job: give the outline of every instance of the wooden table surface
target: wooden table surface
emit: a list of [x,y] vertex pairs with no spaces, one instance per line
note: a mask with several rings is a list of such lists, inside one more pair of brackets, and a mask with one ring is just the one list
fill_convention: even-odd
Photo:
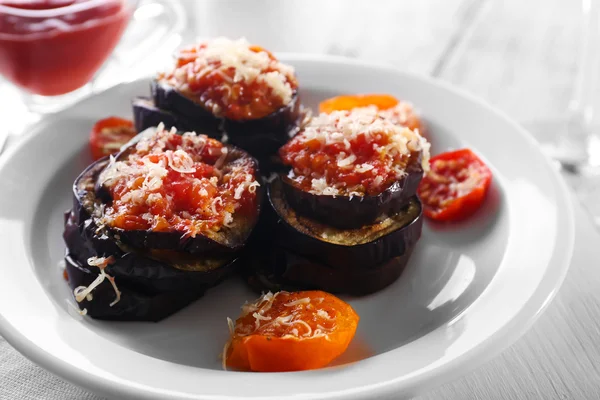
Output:
[[[477,94],[524,124],[543,121],[562,115],[567,105],[574,81],[581,22],[580,2],[576,0],[375,0],[368,1],[326,0],[283,1],[279,0],[183,0],[192,29],[186,33],[185,42],[196,36],[243,36],[276,51],[294,51],[336,54],[390,63],[400,68],[441,78]],[[556,298],[528,333],[501,355],[457,380],[421,396],[419,400],[445,399],[449,400],[576,399],[600,399],[600,271],[597,264],[600,257],[600,236],[580,205],[576,204],[576,230],[575,251],[570,271]],[[64,399],[97,398],[64,384]]]
[[[390,63],[400,68],[441,78],[480,96],[526,125],[560,118],[567,107],[573,86],[578,58],[582,22],[581,3],[575,0],[436,0],[406,1],[391,0],[359,1],[333,0],[306,0],[301,2],[254,1],[241,6],[238,0],[223,0],[196,5],[195,19],[197,36],[227,35],[244,36],[275,50],[329,53]],[[555,300],[527,334],[501,355],[457,381],[448,384],[418,398],[424,400],[600,399],[600,271],[596,260],[600,259],[600,236],[580,205],[576,204],[576,241],[571,269]],[[279,34],[272,34],[288,27]]]

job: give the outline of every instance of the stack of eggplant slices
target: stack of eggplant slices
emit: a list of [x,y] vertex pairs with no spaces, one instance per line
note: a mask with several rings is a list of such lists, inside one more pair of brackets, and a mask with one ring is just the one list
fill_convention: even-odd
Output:
[[384,94],[346,95],[324,100],[315,113],[300,105],[299,84],[292,66],[281,63],[270,52],[243,40],[218,38],[179,50],[173,69],[157,74],[151,84],[150,96],[133,99],[133,122],[113,117],[98,122],[89,141],[96,161],[81,173],[73,185],[74,205],[65,217],[66,267],[65,274],[81,312],[98,319],[159,321],[201,297],[208,290],[236,272],[257,292],[302,291],[314,290],[357,296],[373,293],[393,283],[405,268],[422,231],[422,205],[416,194],[421,179],[429,167],[429,143],[421,134],[423,128],[411,105]]

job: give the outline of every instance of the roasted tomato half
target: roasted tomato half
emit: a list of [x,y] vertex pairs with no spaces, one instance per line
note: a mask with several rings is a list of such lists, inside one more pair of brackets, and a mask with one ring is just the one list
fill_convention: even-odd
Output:
[[355,333],[359,320],[358,316],[351,306],[334,296],[325,292],[317,291],[267,293],[253,303],[243,305],[241,314],[235,324],[228,318],[231,336],[223,352],[223,366],[241,370],[264,372],[276,372],[306,370],[324,367],[346,350]]
[[343,110],[351,110],[357,108],[376,106],[379,110],[383,110],[391,108],[397,105],[399,102],[395,97],[385,94],[361,94],[359,95],[344,95],[326,99],[319,104],[319,112],[324,113],[331,113],[332,111]]
[[331,98],[325,100],[319,104],[319,111],[322,113],[331,113],[335,111],[351,110],[366,113],[374,113],[391,121],[395,124],[403,127],[407,127],[413,130],[418,130],[421,135],[425,136],[425,128],[418,114],[414,109],[411,103],[400,100],[388,94],[359,94],[355,95],[344,95]]
[[437,155],[430,160],[430,171],[426,173],[419,186],[418,193],[424,207],[424,214],[433,220],[447,222],[462,220],[470,216],[482,205],[491,183],[492,175],[491,171],[479,157],[469,149],[462,149]]
[[121,147],[137,134],[134,126],[133,121],[118,117],[109,117],[96,122],[92,129],[89,141],[91,153],[94,160],[97,160],[111,154],[117,153]]

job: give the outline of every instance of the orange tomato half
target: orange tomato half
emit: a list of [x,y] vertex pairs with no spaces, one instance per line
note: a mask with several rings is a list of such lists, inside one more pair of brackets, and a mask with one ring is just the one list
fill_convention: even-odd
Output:
[[349,111],[357,108],[361,108],[373,106],[378,110],[380,116],[388,119],[397,125],[408,128],[412,130],[418,130],[421,135],[426,137],[425,128],[419,116],[410,103],[401,101],[390,95],[384,94],[360,94],[356,95],[349,95],[339,96],[324,100],[319,105],[319,111],[322,113],[330,113],[334,111]]
[[324,113],[331,113],[332,111],[349,110],[356,108],[372,106],[376,106],[379,110],[383,110],[391,108],[397,105],[399,102],[396,98],[390,95],[382,94],[360,94],[358,95],[344,95],[335,97],[325,100],[319,104],[319,112]]
[[320,291],[283,292],[268,293],[251,304],[243,306],[241,315],[235,324],[229,319],[231,337],[224,351],[224,366],[240,370],[263,372],[277,372],[315,369],[324,367],[345,351],[355,334],[359,320],[358,316],[351,306],[333,295]]

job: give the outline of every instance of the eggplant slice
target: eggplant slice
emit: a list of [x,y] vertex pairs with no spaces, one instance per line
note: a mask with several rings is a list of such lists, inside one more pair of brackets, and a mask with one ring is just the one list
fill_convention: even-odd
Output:
[[287,202],[283,192],[281,180],[276,179],[269,185],[268,198],[269,207],[264,207],[264,215],[255,231],[245,255],[246,262],[241,271],[247,283],[256,291],[301,290],[319,289],[330,292],[360,296],[370,294],[382,289],[397,280],[404,270],[421,235],[423,221],[421,204],[415,195],[404,208],[394,215],[381,217],[374,223],[357,229],[343,230],[326,225],[297,214]]
[[206,258],[173,252],[162,255],[155,252],[150,253],[129,248],[121,243],[104,230],[96,226],[92,219],[78,221],[72,211],[68,216],[63,235],[68,251],[68,256],[74,261],[88,269],[93,268],[87,266],[87,260],[91,257],[113,257],[115,261],[105,268],[106,272],[117,279],[119,283],[124,282],[132,287],[145,293],[156,293],[174,290],[195,290],[214,286],[231,274],[234,269],[236,256],[217,258]]
[[249,264],[242,270],[244,278],[250,287],[258,293],[268,291],[281,291],[322,290],[336,294],[346,294],[356,296],[362,296],[374,293],[388,286],[397,280],[404,270],[413,251],[413,247],[408,248],[404,254],[393,258],[374,268],[362,270],[347,270],[331,267],[325,264],[299,255],[281,247],[273,246],[266,251],[256,252],[249,259]]
[[[265,117],[253,120],[234,120],[216,116],[200,104],[189,98],[167,84],[158,80],[153,80],[151,84],[151,90],[154,106],[162,112],[167,112],[194,125],[191,130],[216,137],[222,137],[222,140],[239,147],[247,151],[262,162],[276,155],[278,149],[293,136],[304,119],[305,113],[301,105],[298,92],[294,93],[290,103]],[[184,129],[178,126],[179,131]]]
[[[114,262],[105,268],[105,273],[114,278],[121,295],[120,299],[114,306],[109,305],[117,298],[111,283],[106,280],[93,290],[91,299],[78,303],[79,307],[87,310],[87,315],[99,319],[138,321],[158,321],[178,311],[203,295],[206,290],[216,285],[234,272],[237,259],[225,260],[197,260],[196,264],[188,264],[189,270],[181,270],[177,262],[162,261],[144,255],[133,250],[128,251],[122,250],[114,239],[110,240],[102,229],[98,229],[89,219],[80,224],[76,224],[75,213],[71,212],[66,222],[63,237],[67,245],[66,266],[69,285],[72,290],[80,286],[88,286],[97,278],[100,271],[97,267],[88,266],[87,261],[89,257],[114,257]],[[79,233],[83,230],[97,240],[91,241],[87,240]]]
[[[232,226],[223,227],[217,232],[208,232],[204,234],[198,234],[194,237],[185,236],[183,232],[157,232],[149,230],[125,230],[118,228],[108,227],[112,234],[126,244],[137,249],[158,250],[170,250],[192,254],[217,255],[237,252],[244,246],[259,217],[261,200],[263,196],[263,189],[260,185],[256,190],[257,202],[257,209],[255,214],[249,218],[236,217]],[[103,204],[110,204],[112,199],[108,190],[102,185],[101,174],[104,167],[92,171],[89,167],[76,181],[74,188],[75,198],[78,202],[95,204],[95,208],[101,208]],[[250,159],[254,166],[256,180],[261,183],[261,179],[258,162],[244,151],[228,144],[228,152],[224,162],[223,171],[235,166],[238,161],[245,158]],[[118,161],[125,158],[135,148],[135,144],[123,150],[114,158]],[[96,188],[94,193],[82,189],[92,185]]]
[[[171,291],[153,294],[143,293],[118,284],[121,294],[120,301],[112,306],[109,305],[115,300],[115,293],[110,283],[105,279],[93,292],[91,300],[84,299],[79,305],[82,310],[86,309],[86,314],[95,319],[125,321],[148,321],[157,322],[169,316],[188,305],[202,295],[202,292],[186,291]],[[80,286],[88,286],[97,278],[98,274],[84,267],[69,256],[65,258],[69,286],[73,290]]]
[[198,133],[205,134],[210,137],[219,139],[221,137],[215,132],[206,132],[200,129],[202,124],[178,115],[170,111],[163,110],[155,106],[153,100],[145,97],[137,97],[132,101],[132,105],[134,120],[134,125],[137,132],[141,132],[149,128],[155,127],[162,123],[165,125],[165,129],[169,130],[174,126],[179,132],[195,131]]
[[423,170],[421,164],[421,157],[414,156],[406,169],[406,176],[394,183],[380,194],[375,196],[366,195],[362,196],[326,195],[317,195],[301,189],[285,174],[280,174],[279,177],[282,181],[285,198],[292,208],[300,214],[339,229],[355,229],[372,223],[383,215],[392,215],[401,211],[416,194],[418,186],[423,176]]
[[388,216],[382,216],[374,223],[355,229],[344,230],[329,226],[298,214],[290,205],[283,194],[282,181],[275,179],[269,186],[268,197],[274,217],[277,221],[272,227],[273,242],[278,246],[334,268],[345,270],[352,269],[362,270],[375,268],[391,259],[404,255],[420,238],[422,227],[422,207],[417,197],[412,197],[407,205],[398,213]]
[[102,159],[89,166],[75,181],[73,209],[65,215],[65,229],[63,235],[67,248],[66,262],[69,284],[73,290],[79,286],[87,286],[97,278],[100,272],[97,267],[88,266],[87,261],[90,257],[113,257],[114,261],[105,268],[105,273],[114,278],[121,295],[120,301],[111,307],[110,305],[115,299],[115,293],[110,282],[106,281],[100,284],[92,293],[91,301],[85,300],[79,303],[80,308],[87,310],[87,314],[94,318],[117,320],[158,321],[179,310],[203,295],[206,290],[216,285],[233,273],[238,266],[238,254],[225,254],[217,256],[192,254],[170,250],[157,250],[137,249],[125,243],[105,226],[98,224],[98,201],[95,194],[95,185],[98,176],[108,163],[108,159]]

